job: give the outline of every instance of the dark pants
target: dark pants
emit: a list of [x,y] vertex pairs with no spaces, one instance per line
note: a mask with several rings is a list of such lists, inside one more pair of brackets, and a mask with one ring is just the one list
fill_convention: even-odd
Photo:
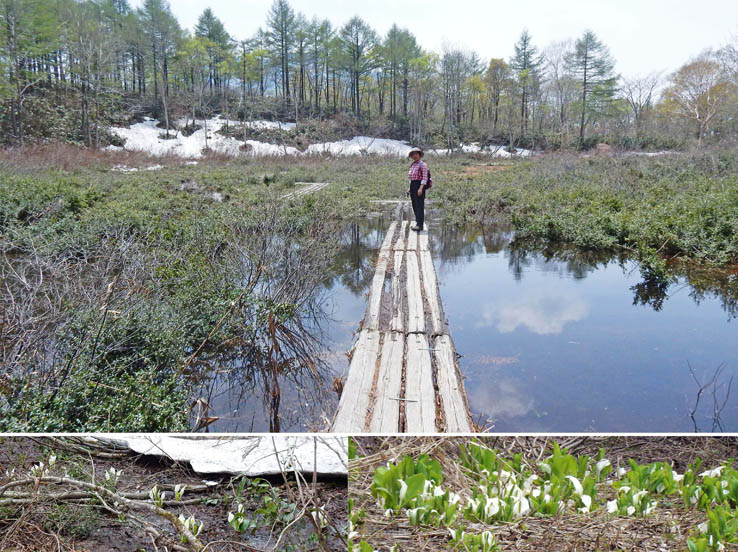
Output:
[[424,224],[424,210],[425,188],[419,198],[418,191],[420,189],[421,181],[419,180],[413,180],[410,184],[410,194],[412,206],[418,228],[422,229]]

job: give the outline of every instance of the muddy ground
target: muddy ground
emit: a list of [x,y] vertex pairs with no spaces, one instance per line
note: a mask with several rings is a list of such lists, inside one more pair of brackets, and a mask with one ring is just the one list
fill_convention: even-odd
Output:
[[[37,462],[47,461],[51,452],[57,457],[52,474],[67,473],[70,477],[89,480],[94,472],[97,481],[104,479],[103,474],[112,467],[123,472],[117,488],[118,492],[147,494],[155,484],[162,490],[172,489],[174,485],[187,485],[191,492],[186,490],[183,503],[167,505],[166,509],[176,515],[193,516],[205,524],[199,538],[210,552],[271,550],[285,525],[277,523],[273,528],[264,525],[253,532],[237,533],[227,524],[228,513],[236,508],[234,503],[240,478],[229,475],[198,475],[188,466],[166,459],[123,452],[78,449],[62,439],[50,440],[25,438],[1,438],[0,443],[0,489],[20,473],[26,473]],[[53,551],[95,552],[100,551],[126,552],[176,550],[182,545],[173,526],[169,521],[151,513],[136,513],[160,533],[158,539],[146,533],[139,524],[119,519],[103,509],[97,501],[53,500],[43,496],[43,489],[34,500],[26,504],[11,505],[0,503],[0,550],[8,552]],[[346,550],[343,540],[346,524],[347,500],[346,480],[319,480],[316,485],[318,499],[333,526],[323,530],[326,540],[326,550]],[[305,517],[294,523],[285,533],[278,549],[299,552],[323,549],[315,535],[315,526]],[[300,512],[299,489],[293,479],[288,484],[279,476],[266,478],[271,483],[283,505],[295,504],[296,512]],[[241,495],[250,518],[258,517],[254,511],[264,506],[263,497],[250,491],[248,487]]]

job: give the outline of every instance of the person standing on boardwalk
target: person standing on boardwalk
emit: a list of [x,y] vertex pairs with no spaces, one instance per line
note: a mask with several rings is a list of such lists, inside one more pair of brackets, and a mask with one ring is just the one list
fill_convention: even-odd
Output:
[[409,170],[408,177],[410,186],[409,193],[415,217],[416,224],[410,228],[415,231],[422,231],[424,223],[424,209],[425,191],[429,185],[430,172],[426,164],[422,159],[424,152],[420,147],[415,147],[409,151],[409,157],[413,160]]

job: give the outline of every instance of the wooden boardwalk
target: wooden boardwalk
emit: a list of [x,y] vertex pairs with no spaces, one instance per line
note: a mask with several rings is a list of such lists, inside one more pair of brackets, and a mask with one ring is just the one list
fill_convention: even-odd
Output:
[[324,188],[330,184],[328,183],[313,183],[295,182],[295,187],[299,186],[299,189],[285,194],[281,196],[281,199],[294,199],[311,193],[316,192]]
[[473,431],[470,416],[457,361],[457,355],[444,318],[435,271],[432,260],[427,226],[422,232],[410,231],[408,221],[391,223],[380,250],[368,298],[367,310],[352,352],[348,376],[345,382],[332,430],[336,432],[355,433],[359,432],[388,433],[404,432],[421,433],[465,433]]

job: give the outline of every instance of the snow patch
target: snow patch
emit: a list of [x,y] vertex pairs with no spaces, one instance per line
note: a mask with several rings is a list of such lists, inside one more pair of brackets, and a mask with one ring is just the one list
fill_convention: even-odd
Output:
[[154,434],[115,437],[93,437],[100,440],[112,442],[130,449],[139,454],[167,457],[176,461],[189,463],[194,471],[201,474],[224,473],[252,476],[272,475],[296,470],[305,474],[312,474],[315,469],[320,476],[347,476],[347,442],[345,438],[335,437],[287,436],[283,435],[228,438],[227,437],[207,438],[200,436],[173,436]]
[[[226,124],[238,127],[243,123],[218,117],[195,122],[203,127],[186,137],[177,131],[170,131],[170,138],[165,138],[165,131],[157,126],[158,120],[145,117],[143,122],[126,127],[111,127],[109,130],[125,140],[125,147],[108,146],[104,149],[112,151],[123,149],[146,152],[156,156],[171,154],[190,159],[200,158],[207,142],[207,147],[214,152],[232,156],[245,155],[254,157],[292,155],[290,156],[329,154],[338,156],[369,155],[385,155],[406,157],[412,146],[405,141],[367,136],[356,136],[348,140],[312,144],[303,152],[294,147],[252,140],[243,141],[217,133]],[[486,154],[496,157],[526,157],[531,155],[531,150],[519,149],[514,153],[508,152],[503,146],[490,146],[482,147],[477,143],[462,145],[461,152]],[[250,128],[291,130],[295,128],[295,123],[257,120],[246,123]],[[430,155],[447,155],[454,152],[444,149],[427,150]],[[177,126],[183,126],[188,120],[181,119],[176,122]]]

